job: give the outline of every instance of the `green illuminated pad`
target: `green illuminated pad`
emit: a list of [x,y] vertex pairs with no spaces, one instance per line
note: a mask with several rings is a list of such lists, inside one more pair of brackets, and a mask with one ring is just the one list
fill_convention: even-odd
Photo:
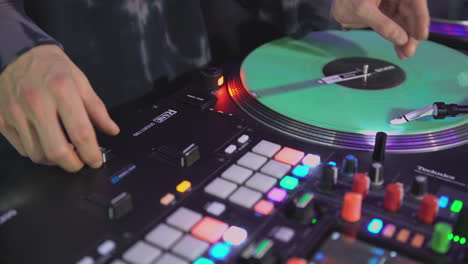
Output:
[[[302,122],[329,129],[353,133],[374,134],[377,130],[393,134],[415,134],[448,129],[467,123],[468,115],[436,120],[430,117],[400,125],[390,125],[390,120],[414,110],[427,106],[439,101],[447,103],[468,104],[468,57],[457,51],[429,41],[422,41],[414,57],[403,61],[398,59],[391,44],[372,31],[357,31],[335,31],[316,32],[310,34],[302,40],[294,40],[290,38],[283,38],[266,44],[253,51],[244,61],[241,67],[241,77],[244,85],[249,91],[254,93],[264,89],[269,89],[280,86],[285,87],[283,92],[258,98],[264,105],[279,113]],[[362,90],[349,88],[335,84],[315,85],[314,80],[324,77],[322,70],[328,62],[347,57],[367,57],[383,60],[399,66],[406,72],[406,80],[397,87],[381,90]],[[287,88],[311,80],[311,86],[298,90],[287,90]]]

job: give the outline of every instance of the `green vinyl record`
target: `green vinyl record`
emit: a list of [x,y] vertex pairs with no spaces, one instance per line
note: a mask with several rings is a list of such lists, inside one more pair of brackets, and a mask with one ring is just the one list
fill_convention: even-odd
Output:
[[[468,57],[458,51],[430,41],[421,41],[414,57],[401,61],[396,55],[392,44],[372,31],[352,30],[354,31],[330,31],[314,32],[299,40],[287,37],[276,40],[259,47],[246,57],[241,66],[240,74],[243,86],[253,95],[257,95],[257,100],[266,107],[285,116],[304,123],[330,130],[368,135],[373,135],[380,130],[390,135],[414,135],[451,129],[467,123],[468,115],[463,115],[437,120],[429,117],[398,125],[391,125],[390,120],[414,110],[431,105],[435,102],[462,104],[468,104]],[[345,64],[339,64],[340,60],[354,59],[364,64],[368,62],[370,71],[375,69],[374,61],[382,61],[386,64],[396,66],[401,73],[382,75],[369,77],[368,83],[373,83],[360,88],[348,87],[339,83],[317,85],[316,80],[325,77],[324,68],[328,65],[331,70],[348,72],[356,71],[356,64],[351,63],[348,71]],[[400,79],[393,83],[392,78]]]

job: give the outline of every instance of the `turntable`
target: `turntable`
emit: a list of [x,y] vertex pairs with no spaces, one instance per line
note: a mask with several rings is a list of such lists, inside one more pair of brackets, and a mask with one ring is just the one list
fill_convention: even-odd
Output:
[[[391,125],[388,120],[413,110],[424,107],[438,101],[461,103],[468,103],[468,58],[460,52],[432,42],[423,41],[414,57],[403,61],[399,60],[393,52],[393,46],[371,31],[326,31],[313,33],[300,40],[285,38],[268,43],[255,50],[243,61],[238,78],[234,78],[230,83],[229,90],[233,98],[242,109],[257,120],[275,129],[310,142],[344,148],[363,150],[373,150],[374,134],[381,130],[389,135],[387,150],[391,152],[420,152],[447,148],[466,143],[468,139],[468,116],[460,116],[439,120],[429,118],[401,125]],[[352,79],[347,81],[326,83],[326,76],[334,76]],[[363,72],[363,66],[374,72],[366,79],[352,77]]]

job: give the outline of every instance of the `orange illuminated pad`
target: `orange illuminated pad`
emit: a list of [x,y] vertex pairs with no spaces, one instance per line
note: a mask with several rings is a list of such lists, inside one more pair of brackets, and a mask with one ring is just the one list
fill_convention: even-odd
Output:
[[170,193],[168,193],[160,199],[160,203],[165,206],[167,206],[171,204],[175,199],[175,198],[174,194]]
[[413,238],[411,242],[411,246],[415,248],[421,248],[423,246],[425,238],[423,234],[417,233],[419,234],[416,234]]
[[254,210],[258,213],[259,213],[263,215],[269,215],[274,209],[274,204],[268,201],[264,200],[261,200],[255,205]]
[[305,153],[291,148],[285,147],[281,150],[275,155],[274,159],[280,162],[281,162],[292,165],[293,166],[297,165],[304,157]]
[[191,232],[193,236],[194,236],[208,242],[213,243],[217,242],[223,235],[226,230],[230,227],[225,223],[216,219],[209,217],[204,217],[200,222],[195,225]]
[[407,229],[401,229],[397,235],[396,238],[396,240],[402,243],[406,243],[407,242],[410,235],[410,231]]

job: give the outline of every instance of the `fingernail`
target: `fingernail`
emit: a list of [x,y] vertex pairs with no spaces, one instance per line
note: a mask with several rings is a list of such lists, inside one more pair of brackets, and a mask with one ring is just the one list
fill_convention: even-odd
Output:
[[411,57],[415,54],[416,50],[416,46],[411,46],[410,49],[410,53],[408,57]]
[[120,129],[118,125],[113,121],[112,120],[113,127],[114,135],[116,135],[120,133]]
[[95,169],[100,168],[102,166],[103,162],[101,161],[91,164],[91,167]]
[[408,40],[407,37],[406,33],[403,31],[400,30],[396,32],[395,38],[394,38],[397,45],[402,46],[406,44]]

